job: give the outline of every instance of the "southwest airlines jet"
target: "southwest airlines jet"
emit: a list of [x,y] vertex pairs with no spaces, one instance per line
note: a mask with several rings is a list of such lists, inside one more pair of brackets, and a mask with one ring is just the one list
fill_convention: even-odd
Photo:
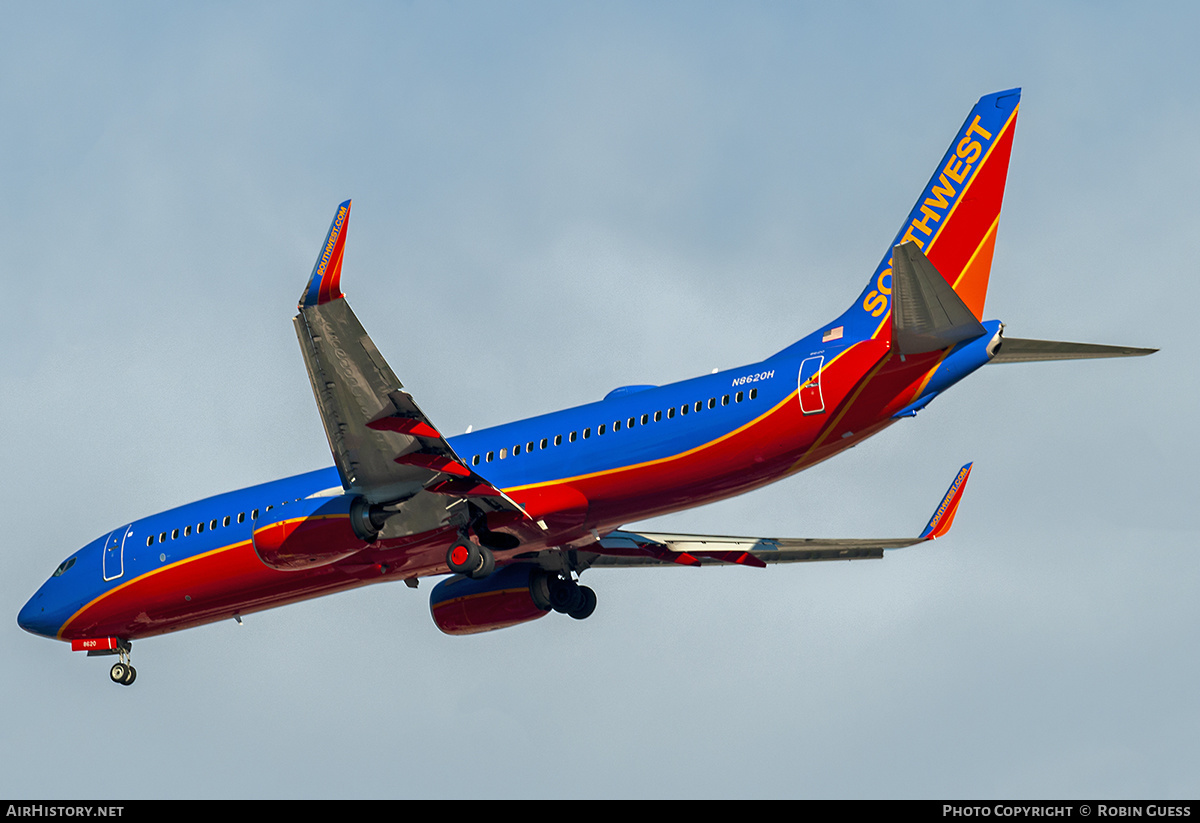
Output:
[[625,524],[741,494],[812,466],[921,411],[942,392],[988,363],[1143,355],[1151,350],[1011,338],[983,313],[1020,96],[1018,88],[985,96],[974,106],[861,293],[842,315],[760,362],[664,386],[633,385],[616,388],[597,402],[448,438],[416,404],[358,321],[339,288],[351,201],[339,205],[293,322],[333,458],[333,467],[223,494],[117,526],[66,558],[18,614],[18,625],[32,633],[71,642],[73,649],[117,657],[109,676],[127,686],[137,675],[128,658],[135,640],[374,583],[452,574],[431,590],[432,619],[448,635],[481,632],[528,622],[555,611],[583,620],[596,608],[596,593],[577,581],[584,570],[601,567],[772,563],[871,558],[948,533],[972,465],[963,466],[920,535],[911,538],[829,540],[652,533],[621,528]]

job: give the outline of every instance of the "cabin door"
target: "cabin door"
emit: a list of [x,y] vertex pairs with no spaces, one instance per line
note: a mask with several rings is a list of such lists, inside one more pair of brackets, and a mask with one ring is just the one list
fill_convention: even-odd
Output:
[[110,533],[106,541],[103,556],[103,580],[108,581],[121,577],[123,573],[123,552],[126,540],[132,529],[132,524],[119,528]]
[[798,379],[798,387],[799,401],[803,414],[808,415],[825,412],[820,380],[823,361],[823,355],[818,355],[805,359],[801,364]]

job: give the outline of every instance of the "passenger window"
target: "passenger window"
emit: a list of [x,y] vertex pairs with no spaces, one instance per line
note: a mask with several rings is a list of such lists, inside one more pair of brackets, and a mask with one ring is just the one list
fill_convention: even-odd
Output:
[[[598,435],[604,435],[606,432],[606,424],[601,424],[597,431]],[[619,424],[615,424],[618,426],[619,428]]]
[[577,432],[571,431],[568,437],[569,442],[575,442],[577,438]]
[[681,406],[680,410],[681,414],[685,415],[689,413],[690,405],[686,404]]
[[480,461],[480,455],[477,454],[472,457],[472,465],[478,465]]
[[[668,419],[672,419],[675,415],[675,409],[676,408],[672,407],[667,410],[667,415],[666,415]],[[657,420],[657,415],[656,418]]]
[[737,392],[735,396],[735,400],[738,404],[739,403],[743,401],[743,392]]
[[149,547],[153,545],[154,541],[154,535],[149,535],[146,542],[147,547]]
[[729,405],[730,400],[730,396],[727,394],[722,397],[722,405],[725,406]]
[[184,536],[185,537],[190,536],[191,531],[191,527],[190,525],[186,527],[185,527],[183,532]]
[[502,460],[506,459],[507,455],[507,450],[508,449],[504,448],[500,450],[499,458]]
[[716,406],[716,399],[714,398],[710,398],[708,402],[708,407],[710,410],[715,408]]
[[222,525],[224,527],[228,527],[230,524],[231,520],[230,516],[226,516],[223,518]]
[[237,521],[239,524],[244,522],[245,517],[245,513],[241,511],[237,517]]
[[546,438],[542,438],[540,442],[540,448],[542,449],[546,449],[548,445],[548,439]]
[[591,431],[590,427],[585,429],[583,432],[583,438],[586,439],[590,438]]
[[259,511],[258,509],[254,509],[251,513],[251,520],[257,520],[259,516]]
[[534,449],[534,443],[535,442],[531,441],[526,444],[526,453],[532,452]]
[[[640,422],[644,425],[648,423],[649,415],[647,414],[643,414]],[[659,420],[659,415],[657,412],[654,418],[656,422]]]
[[167,533],[166,532],[162,532],[159,536],[159,541],[160,543],[165,542],[167,537]]
[[554,445],[557,446],[561,445],[562,441],[562,436],[560,435],[556,435],[554,439]]
[[612,429],[615,433],[616,432],[621,430],[621,421],[618,420],[613,422]]
[[494,457],[494,452],[489,451],[486,455],[485,462],[489,463],[493,461]]
[[205,525],[202,521],[201,523],[197,524],[196,531],[197,534],[203,533],[205,529]]
[[757,389],[752,389],[750,392],[749,398],[752,400],[756,399],[758,394]]
[[171,539],[173,540],[178,538],[179,536],[179,530],[177,529],[173,529],[171,533]]

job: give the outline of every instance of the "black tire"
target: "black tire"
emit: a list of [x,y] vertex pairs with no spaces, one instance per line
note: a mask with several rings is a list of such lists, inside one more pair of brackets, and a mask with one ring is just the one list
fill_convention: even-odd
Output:
[[550,584],[553,578],[541,569],[534,569],[530,571],[529,586],[530,595],[535,605],[543,611],[548,612],[552,610],[550,594]]
[[479,551],[481,557],[480,562],[476,570],[468,575],[473,579],[482,579],[491,575],[495,570],[496,565],[494,556],[491,550],[483,546]]
[[127,686],[132,685],[135,680],[137,675],[136,670],[133,666],[130,665],[126,667],[128,671],[126,677],[122,682],[122,684]]
[[569,616],[577,620],[583,620],[591,616],[594,612],[597,605],[597,597],[593,590],[586,586],[578,586],[582,601],[579,607],[568,612]]
[[115,663],[110,670],[110,677],[113,682],[124,685],[127,677],[128,677],[128,667],[122,663]]
[[560,613],[569,614],[581,606],[584,597],[579,586],[573,581],[559,578],[550,582],[550,600],[552,609]]

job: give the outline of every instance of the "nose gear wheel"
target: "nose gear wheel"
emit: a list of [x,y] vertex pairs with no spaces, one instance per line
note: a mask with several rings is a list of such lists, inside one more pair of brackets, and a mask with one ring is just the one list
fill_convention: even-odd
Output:
[[129,661],[129,647],[127,643],[118,647],[119,662],[115,663],[110,670],[110,679],[115,683],[126,686],[132,685],[136,678],[137,674],[136,670]]

